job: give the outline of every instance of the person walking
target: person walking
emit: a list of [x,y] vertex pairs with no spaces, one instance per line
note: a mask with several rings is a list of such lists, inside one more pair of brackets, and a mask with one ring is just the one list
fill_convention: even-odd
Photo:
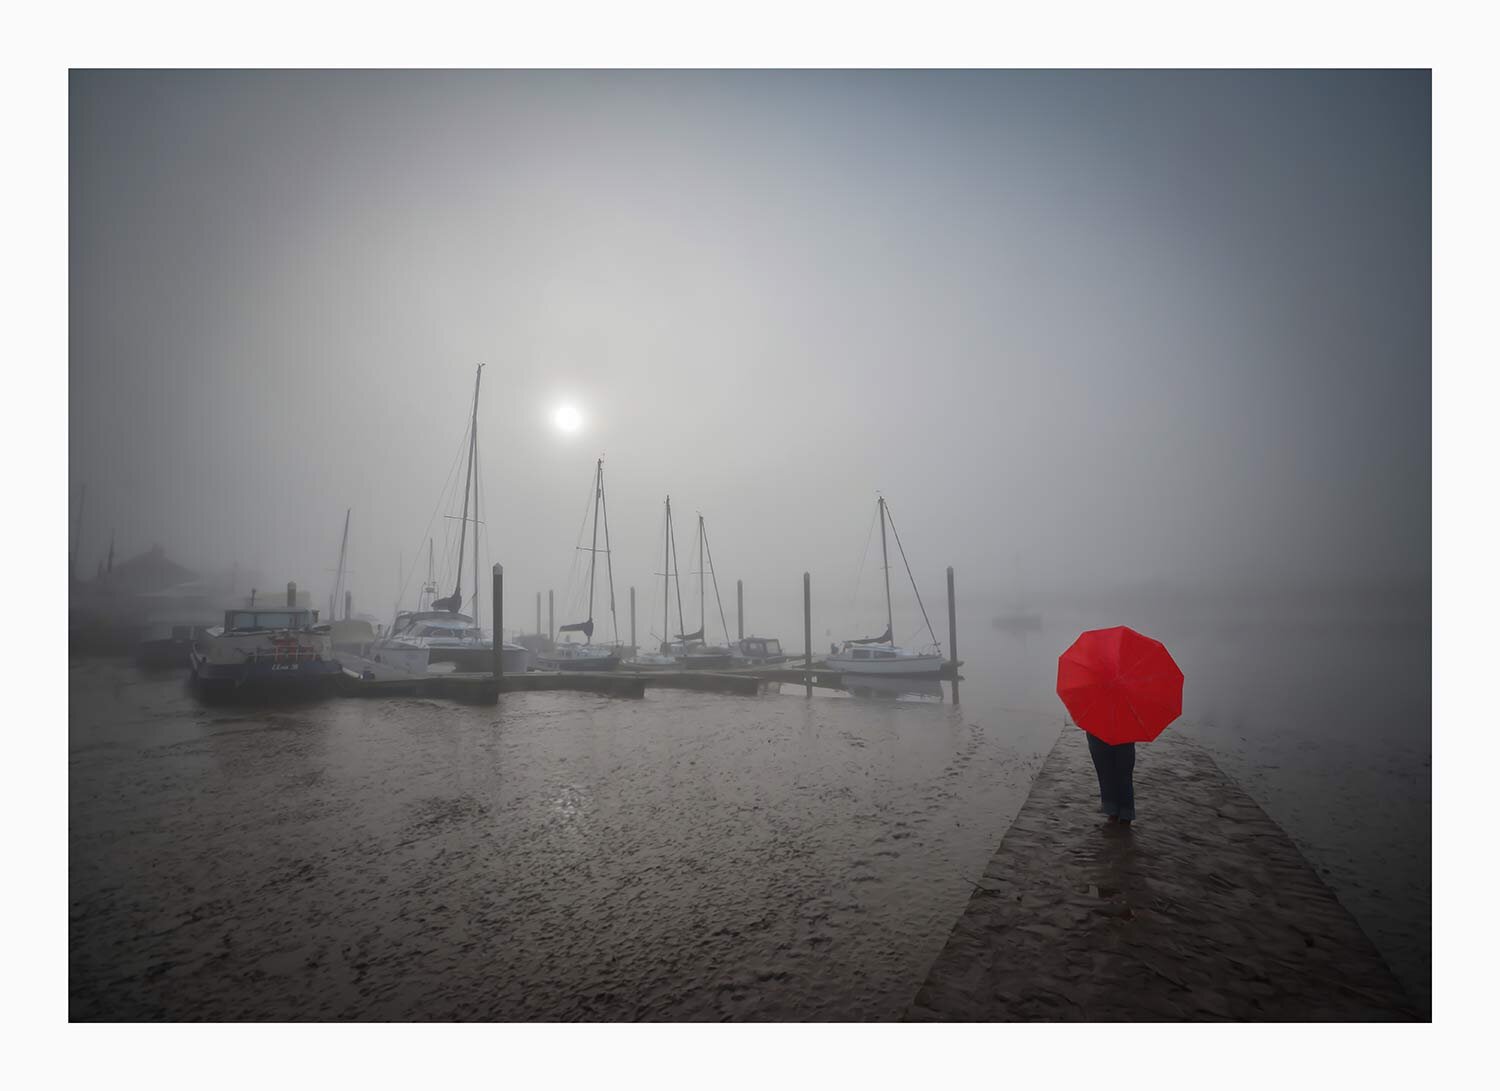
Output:
[[1134,742],[1110,744],[1091,734],[1087,734],[1086,738],[1099,783],[1101,813],[1106,814],[1108,823],[1128,827],[1135,818],[1133,777],[1136,755]]
[[1136,742],[1151,742],[1182,713],[1183,674],[1162,643],[1125,626],[1083,632],[1059,658],[1057,692],[1075,724],[1086,732],[1087,743],[1098,779],[1101,809],[1109,824],[1127,827],[1136,819],[1133,773],[1136,760]]

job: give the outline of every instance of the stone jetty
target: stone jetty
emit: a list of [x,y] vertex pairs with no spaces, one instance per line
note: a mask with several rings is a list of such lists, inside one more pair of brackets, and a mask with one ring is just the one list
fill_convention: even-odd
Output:
[[1371,942],[1287,836],[1198,746],[1172,731],[1139,751],[1136,775],[1138,821],[1128,830],[1104,824],[1084,733],[1069,726],[1063,732],[906,1015],[907,1020],[1134,1021],[1174,1020],[1360,1021],[1422,1019]]

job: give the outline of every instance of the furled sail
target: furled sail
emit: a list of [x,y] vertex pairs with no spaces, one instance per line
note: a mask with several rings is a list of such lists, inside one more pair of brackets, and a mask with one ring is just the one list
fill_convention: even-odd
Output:
[[437,611],[457,612],[461,604],[461,597],[459,593],[455,592],[455,594],[445,598],[433,600],[430,605],[431,609]]
[[889,627],[884,634],[876,637],[851,640],[849,643],[862,645],[866,644],[883,643],[891,642],[892,638],[892,633]]
[[702,641],[704,638],[704,628],[700,627],[696,632],[689,634],[678,634],[677,639],[683,641]]
[[559,628],[559,632],[582,632],[586,639],[590,639],[594,630],[594,625],[591,618],[583,622],[564,625]]

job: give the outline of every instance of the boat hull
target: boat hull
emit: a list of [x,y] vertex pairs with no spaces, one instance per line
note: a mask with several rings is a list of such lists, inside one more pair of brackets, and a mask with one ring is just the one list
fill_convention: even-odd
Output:
[[562,671],[613,671],[621,665],[621,659],[618,655],[579,657],[553,658],[544,655],[537,658],[537,664],[540,669]]
[[654,655],[635,657],[625,660],[622,665],[625,669],[632,671],[674,671],[680,669],[680,665],[675,657]]
[[[493,648],[483,646],[459,648],[429,647],[429,670],[432,664],[453,663],[453,672],[466,673],[491,673],[493,669]],[[502,647],[502,673],[524,673],[528,668],[530,654],[524,647],[508,645]]]
[[921,655],[901,656],[885,659],[853,659],[848,657],[831,655],[825,658],[826,666],[847,675],[901,678],[940,678],[944,668],[945,660],[941,655]]
[[213,698],[248,697],[312,697],[330,694],[342,676],[342,669],[336,660],[320,659],[279,663],[262,661],[233,664],[211,662],[202,653],[195,650],[189,654],[193,685],[200,695]]

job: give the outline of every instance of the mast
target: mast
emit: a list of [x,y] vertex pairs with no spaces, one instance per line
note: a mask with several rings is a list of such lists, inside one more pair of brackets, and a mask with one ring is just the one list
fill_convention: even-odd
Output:
[[929,635],[934,646],[938,646],[939,643],[921,599],[920,592],[910,568],[909,561],[905,555],[898,529],[895,524],[893,515],[887,511],[886,513],[889,520],[892,534],[895,538],[918,605],[929,631]]
[[475,467],[473,500],[474,514],[474,545],[472,562],[474,580],[473,584],[474,604],[472,614],[474,626],[477,633],[480,623],[480,610],[482,597],[480,593],[479,570],[479,535],[480,515],[479,508],[480,496],[479,477],[477,461],[477,387],[476,393],[474,419],[471,424],[471,459]]
[[[346,511],[346,516],[336,572],[335,585],[330,601],[329,621],[337,619],[336,607],[338,598],[342,590],[344,575],[350,515],[353,509],[349,507]],[[347,621],[347,611],[345,617]]]
[[[461,586],[462,570],[467,532],[470,491],[473,476],[477,426],[477,407],[483,363],[476,366],[476,374],[473,404],[471,413],[470,452],[466,473],[461,523],[460,549],[455,580],[455,589],[450,599],[451,606],[447,607],[452,612],[457,612],[462,605]],[[477,588],[477,568],[476,570],[476,590]]]
[[724,614],[722,600],[717,583],[716,573],[712,559],[711,544],[706,541],[706,528],[700,513],[700,529],[706,553],[708,573],[714,582],[717,605],[721,620],[721,627],[724,633],[726,645],[730,643],[727,627],[727,620]]
[[592,610],[594,602],[595,574],[595,565],[597,553],[598,519],[600,502],[602,495],[602,457],[596,461],[596,477],[595,498],[590,556],[590,586],[588,620],[592,622]]
[[431,605],[432,597],[436,594],[437,588],[434,572],[433,545],[433,539],[429,537],[429,560],[426,580],[419,594],[417,608],[420,612]]
[[675,532],[671,517],[670,504],[668,499],[668,534],[671,547],[673,580],[676,586],[679,617],[679,640],[684,636],[685,622],[682,610],[682,605],[680,585],[680,569],[675,543]]
[[882,544],[882,555],[884,572],[885,594],[887,602],[888,624],[887,636],[890,644],[894,649],[894,637],[889,579],[889,570],[886,535],[886,510],[884,498],[880,496],[878,501],[881,524]]
[[667,651],[670,643],[669,632],[670,584],[670,495],[666,499],[666,514],[664,528],[664,567],[663,571],[664,587],[664,601],[663,606],[664,614],[662,636],[663,634],[663,654]]
[[599,461],[598,473],[599,477],[599,497],[604,519],[606,566],[609,590],[609,601],[610,607],[613,639],[615,644],[619,645],[619,637],[615,593],[612,572],[612,555],[609,532],[607,510],[607,500],[602,481],[602,457]]

